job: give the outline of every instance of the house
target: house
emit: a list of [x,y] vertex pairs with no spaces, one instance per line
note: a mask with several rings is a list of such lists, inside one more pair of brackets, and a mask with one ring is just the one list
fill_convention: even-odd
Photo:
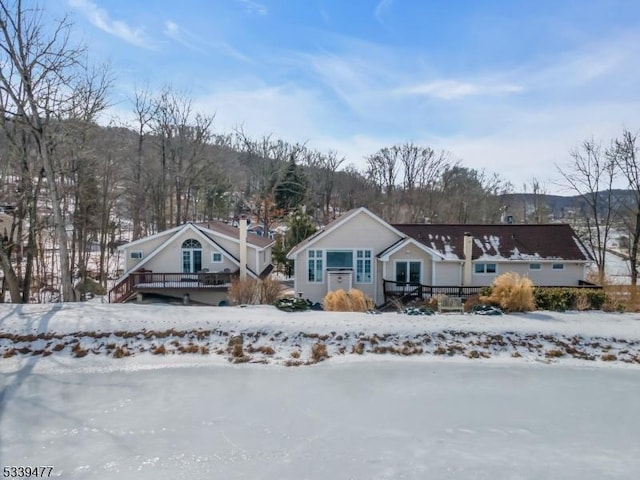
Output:
[[380,306],[392,297],[411,295],[424,297],[440,293],[465,297],[478,292],[482,286],[490,285],[497,275],[509,271],[528,276],[536,286],[577,286],[585,282],[587,266],[594,261],[568,224],[503,224],[493,225],[389,224],[364,207],[347,212],[295,247],[288,254],[288,258],[295,261],[295,292],[315,302],[321,302],[329,290],[358,288],[371,297]]
[[274,240],[253,235],[247,235],[246,221],[241,221],[239,228],[217,221],[201,223],[188,223],[117,247],[124,255],[124,273],[109,294],[109,301],[113,303],[123,302],[140,295],[152,293],[216,306],[224,301],[233,276],[260,278],[266,277],[272,271],[271,250]]

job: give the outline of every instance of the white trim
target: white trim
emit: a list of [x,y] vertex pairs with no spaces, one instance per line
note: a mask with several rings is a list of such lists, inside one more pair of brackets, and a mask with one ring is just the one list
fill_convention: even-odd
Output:
[[[354,274],[354,284],[363,285],[371,285],[375,284],[374,269],[374,255],[372,249],[368,248],[359,248],[353,250],[354,264],[353,268]],[[364,266],[366,261],[369,260],[370,270],[370,281],[358,281],[358,258],[357,254],[360,250],[363,252],[363,257],[359,260],[363,260],[363,277],[364,275]],[[370,255],[367,259],[366,252],[369,252]]]
[[[406,237],[401,241],[396,244],[393,248],[383,251],[381,255],[377,256],[383,261],[388,261],[392,255],[393,255],[410,244],[411,244],[426,253],[432,257],[436,257],[442,260],[448,260],[444,256],[435,250],[417,241],[411,237]],[[455,259],[456,262],[460,260]]]
[[293,260],[302,252],[310,248],[321,239],[325,237],[327,233],[334,230],[361,213],[364,213],[396,235],[401,239],[407,237],[406,235],[399,231],[364,207],[360,207],[354,210],[350,213],[341,217],[327,229],[327,228],[321,230],[312,237],[309,242],[297,250],[296,251],[297,245],[287,254],[287,258]]
[[145,237],[139,239],[126,244],[122,245],[117,248],[119,250],[129,249],[131,247],[148,241],[154,239],[167,235],[173,236],[171,234],[180,230],[185,226],[181,225],[171,229],[162,231],[152,235]]
[[[325,279],[327,279],[325,273],[327,271],[326,262],[326,254],[324,250],[316,249],[308,249],[306,257],[306,262],[304,265],[305,279],[305,283],[312,285],[323,284],[325,283]],[[309,264],[312,259],[314,263],[313,269],[314,275],[317,270],[317,261],[320,260],[321,264],[320,273],[321,277],[320,280],[316,279],[312,280],[309,279]],[[309,256],[310,251],[315,251],[313,259]],[[320,257],[314,256],[320,251]]]

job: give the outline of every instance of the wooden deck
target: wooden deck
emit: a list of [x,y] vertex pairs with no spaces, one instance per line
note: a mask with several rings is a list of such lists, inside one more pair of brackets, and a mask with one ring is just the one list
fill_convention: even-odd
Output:
[[202,273],[166,273],[144,272],[132,272],[123,279],[109,291],[109,303],[121,303],[127,301],[139,292],[150,291],[158,292],[164,290],[227,290],[231,283],[233,274],[226,272],[212,273],[208,272]]

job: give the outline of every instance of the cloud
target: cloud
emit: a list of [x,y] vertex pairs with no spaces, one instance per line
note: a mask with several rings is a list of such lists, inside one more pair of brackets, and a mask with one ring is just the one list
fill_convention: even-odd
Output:
[[217,51],[222,54],[236,59],[246,63],[253,63],[253,60],[225,42],[214,42],[206,40],[182,28],[175,21],[167,20],[165,23],[163,33],[168,37],[186,47],[197,52],[204,53],[211,49]]
[[376,6],[374,10],[374,17],[379,21],[377,22],[383,23],[383,18],[386,13],[390,10],[393,4],[394,0],[380,0]]
[[135,28],[120,20],[112,20],[107,11],[90,0],[68,0],[70,6],[79,10],[93,25],[107,33],[116,36],[129,43],[136,46],[147,49],[154,49],[155,47],[152,41],[146,36],[142,27]]
[[235,0],[238,4],[242,5],[245,11],[250,14],[266,15],[268,12],[267,7],[264,5],[256,2],[252,0]]
[[485,95],[510,94],[523,92],[524,88],[518,85],[510,84],[487,84],[463,82],[455,80],[440,80],[422,84],[399,88],[395,90],[395,94],[406,95],[420,95],[429,96],[446,100],[452,100],[470,96]]

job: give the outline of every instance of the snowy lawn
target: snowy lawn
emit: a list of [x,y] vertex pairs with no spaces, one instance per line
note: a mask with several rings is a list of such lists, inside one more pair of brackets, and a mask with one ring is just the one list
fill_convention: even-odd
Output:
[[[284,313],[270,307],[225,308],[154,305],[112,305],[95,303],[58,305],[0,305],[0,466],[53,465],[53,475],[63,478],[186,479],[210,478],[287,479],[424,479],[636,478],[640,465],[640,315],[573,312],[560,314],[547,312],[491,317],[451,314],[431,316],[344,314],[320,312]],[[323,345],[328,358],[313,357],[316,346]]]

